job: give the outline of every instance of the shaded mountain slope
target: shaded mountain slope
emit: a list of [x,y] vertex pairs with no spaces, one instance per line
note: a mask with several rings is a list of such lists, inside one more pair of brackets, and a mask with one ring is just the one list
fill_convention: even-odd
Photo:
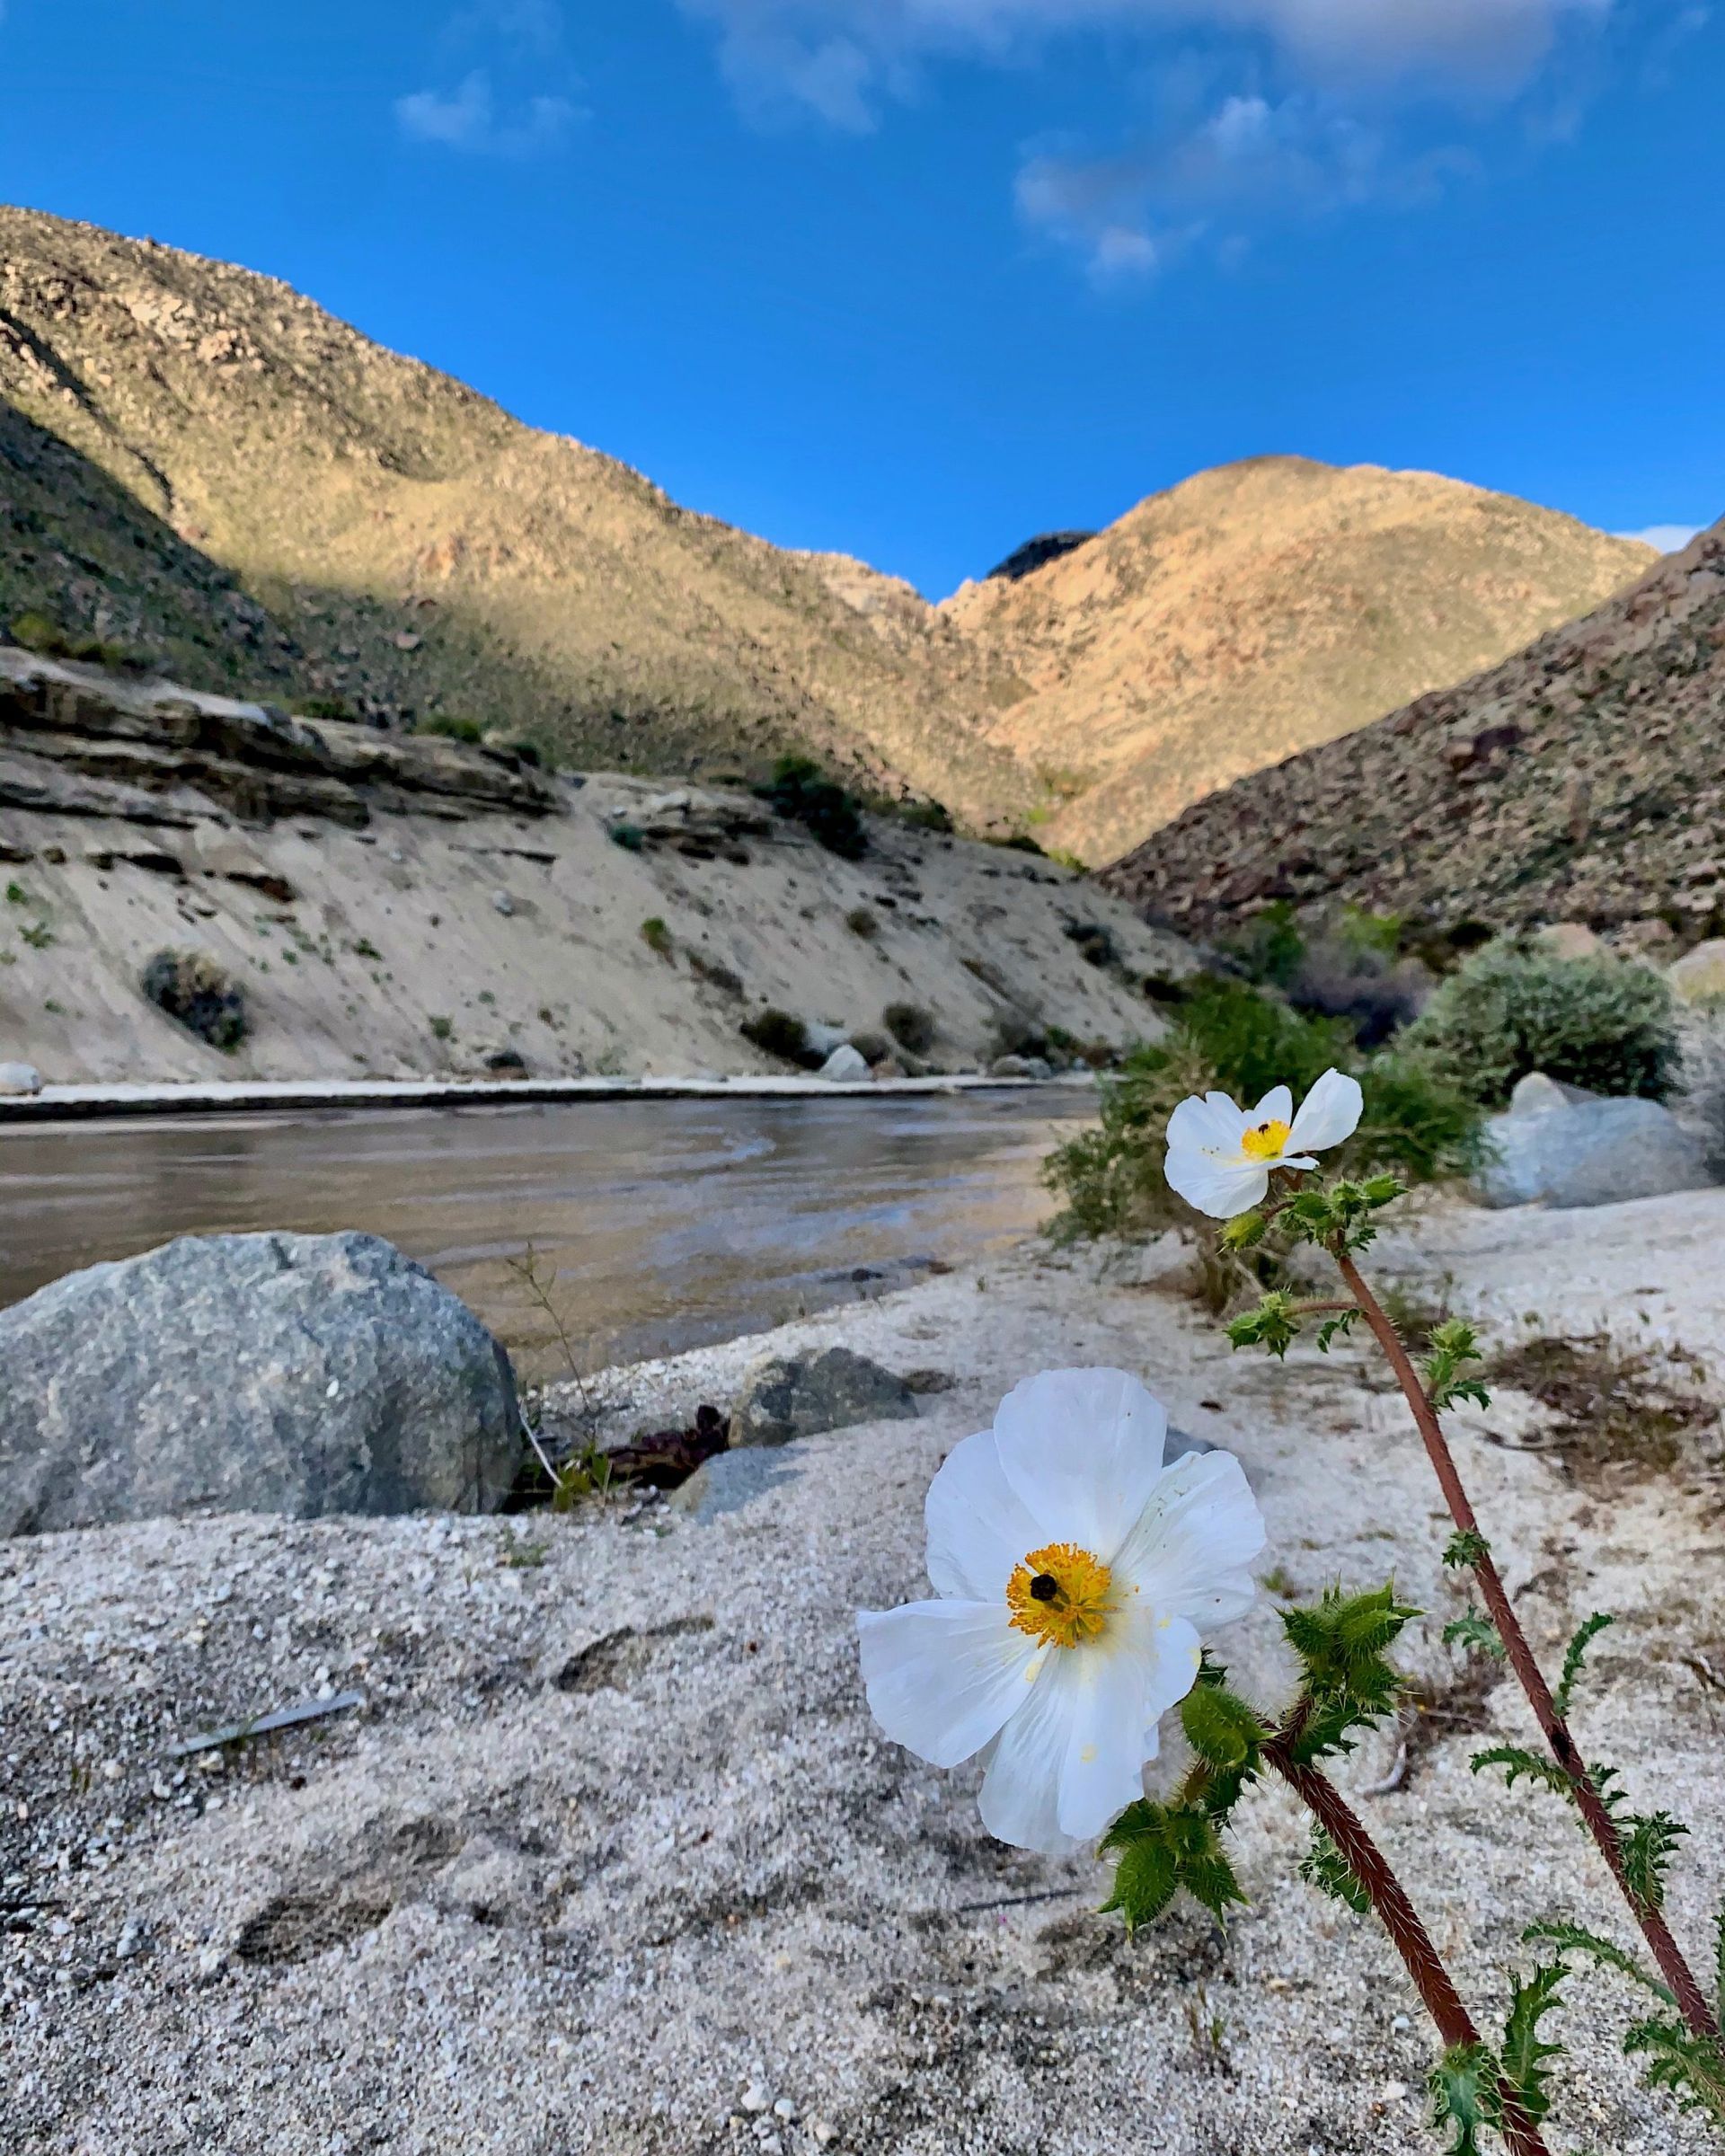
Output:
[[376,346],[279,281],[22,209],[0,209],[0,395],[34,429],[58,437],[131,499],[122,504],[94,476],[77,482],[83,497],[109,497],[113,542],[80,549],[104,563],[103,593],[92,596],[89,570],[38,556],[26,596],[79,631],[107,621],[179,666],[187,655],[185,625],[156,620],[158,591],[123,562],[142,518],[232,579],[260,612],[240,622],[243,654],[218,634],[196,674],[213,686],[284,680],[383,716],[439,712],[535,729],[575,759],[668,771],[733,764],[796,746],[893,789],[934,790],[975,817],[1010,813],[1031,794],[1011,751],[982,739],[977,721],[1017,688],[920,599],[887,638],[868,617],[873,583],[845,597],[816,562],[682,509],[637,473],[575,442],[529,429],[460,383]]

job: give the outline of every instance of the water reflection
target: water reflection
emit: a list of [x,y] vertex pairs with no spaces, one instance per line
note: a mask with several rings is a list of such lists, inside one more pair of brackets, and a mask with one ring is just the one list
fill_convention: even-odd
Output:
[[964,1257],[1022,1235],[1048,1210],[1036,1171],[1048,1145],[1089,1106],[1081,1093],[852,1100],[627,1101],[121,1121],[58,1127],[0,1127],[0,1303],[13,1302],[72,1268],[147,1249],[178,1233],[275,1228],[317,1232],[352,1226],[383,1234],[429,1266],[509,1340],[531,1374],[544,1374],[558,1359],[552,1326],[508,1264],[532,1245],[585,1364],[663,1352],[760,1327],[883,1283],[849,1278],[859,1268],[902,1280],[910,1260]]

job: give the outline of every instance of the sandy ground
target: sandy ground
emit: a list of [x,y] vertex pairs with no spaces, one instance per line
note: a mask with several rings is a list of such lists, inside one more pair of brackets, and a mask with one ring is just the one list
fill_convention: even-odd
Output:
[[[1119,1361],[1147,1374],[1181,1427],[1239,1451],[1269,1517],[1263,1571],[1285,1589],[1395,1577],[1428,1611],[1405,1658],[1455,1702],[1457,1668],[1436,1636],[1457,1603],[1438,1561],[1446,1529],[1402,1407],[1363,1354],[1236,1359],[1181,1294],[1033,1251],[786,1329],[951,1375],[915,1421],[839,1432],[786,1450],[756,1500],[706,1524],[657,1506],[498,1520],[166,1523],[0,1546],[0,2146],[109,2156],[180,2151],[726,2156],[835,2147],[927,2156],[1094,2156],[1127,2147],[1159,2156],[1385,2156],[1435,2147],[1420,2121],[1430,2039],[1384,1940],[1297,1881],[1304,1827],[1278,1789],[1243,1806],[1236,1857],[1252,1901],[1224,1931],[1186,1909],[1131,1945],[1101,1915],[1099,1869],[1002,1850],[982,1833],[969,1772],[941,1775],[875,1738],[860,1701],[850,1613],[920,1591],[922,1493],[933,1468],[1026,1369],[1068,1360]],[[1505,1393],[1458,1446],[1531,1632],[1548,1655],[1588,1610],[1617,1610],[1579,1719],[1583,1740],[1697,1829],[1671,1895],[1674,1923],[1698,1953],[1725,1882],[1725,1573],[1715,1431],[1659,1475],[1565,1471],[1526,1400]],[[1725,1342],[1716,1271],[1725,1192],[1580,1215],[1439,1210],[1378,1253],[1376,1273],[1441,1281],[1506,1339],[1524,1326],[1681,1342],[1718,1374]],[[1522,1924],[1543,1913],[1587,1913],[1619,1931],[1588,1844],[1550,1801],[1491,1795],[1466,1770],[1480,1735],[1438,1733],[1395,1794],[1360,1800],[1480,2012],[1499,2012]],[[1614,1983],[1578,1983],[1554,2149],[1687,2156],[1710,2143],[1632,2081],[1614,2041],[1632,2006]],[[617,1427],[724,1395],[760,1338],[606,1377]],[[226,1720],[351,1685],[363,1711],[251,1746],[214,1772],[167,1757],[172,1741]],[[1286,1679],[1272,1592],[1225,1643],[1240,1680],[1271,1699]],[[1519,1695],[1499,1684],[1475,1726],[1525,1734]],[[1388,1738],[1343,1766],[1356,1790],[1384,1774]]]

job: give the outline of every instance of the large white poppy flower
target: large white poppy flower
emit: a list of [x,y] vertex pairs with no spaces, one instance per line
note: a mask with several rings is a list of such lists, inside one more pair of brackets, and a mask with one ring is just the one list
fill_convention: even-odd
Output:
[[1191,1689],[1200,1662],[1200,1634],[1244,1613],[1255,1593],[1248,1567],[1265,1542],[1262,1518],[1237,1460],[1220,1452],[1186,1457],[1163,1471],[1166,1413],[1139,1381],[1119,1370],[1048,1371],[1021,1383],[1000,1406],[993,1428],[961,1441],[938,1471],[926,1498],[929,1576],[939,1598],[858,1617],[868,1704],[887,1735],[933,1765],[951,1768],[981,1752],[987,1764],[980,1797],[983,1822],[1004,1842],[1062,1854],[1094,1838],[1143,1791],[1142,1767],[1158,1753],[1158,1719]]
[[1364,1103],[1358,1080],[1332,1068],[1317,1080],[1296,1115],[1289,1087],[1277,1086],[1249,1111],[1218,1091],[1186,1099],[1174,1109],[1167,1128],[1166,1178],[1175,1191],[1199,1211],[1224,1220],[1251,1210],[1265,1199],[1271,1172],[1278,1169],[1308,1170],[1318,1166],[1314,1153],[1344,1142],[1358,1128]]

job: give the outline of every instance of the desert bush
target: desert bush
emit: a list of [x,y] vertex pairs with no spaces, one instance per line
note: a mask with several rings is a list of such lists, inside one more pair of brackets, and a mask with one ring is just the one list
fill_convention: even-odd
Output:
[[860,1030],[851,1034],[849,1043],[868,1064],[874,1065],[888,1060],[893,1053],[893,1045],[885,1034],[870,1030]]
[[741,1035],[763,1052],[805,1069],[818,1068],[825,1059],[809,1043],[803,1020],[775,1007],[768,1006],[743,1021],[739,1029]]
[[953,819],[945,806],[938,800],[929,799],[899,805],[897,811],[901,819],[914,826],[942,835],[951,835],[954,828]]
[[1361,1047],[1376,1048],[1417,1017],[1430,991],[1432,972],[1420,958],[1402,955],[1402,923],[1398,915],[1373,914],[1349,906],[1331,918],[1304,924],[1287,902],[1278,902],[1259,912],[1223,946],[1247,981],[1281,990],[1294,1009],[1317,1016],[1348,1020]]
[[744,992],[744,985],[741,976],[732,968],[691,948],[686,954],[690,968],[700,979],[727,995],[740,997]]
[[1561,958],[1505,938],[1479,951],[1442,984],[1403,1041],[1423,1060],[1449,1073],[1462,1088],[1486,1107],[1501,1106],[1519,1079],[1534,1071],[1606,1094],[1665,1099],[1677,1083],[1678,1047],[1672,992],[1660,976],[1632,963],[1608,958]]
[[995,1013],[991,1021],[989,1056],[991,1059],[1007,1056],[1046,1058],[1050,1044],[1045,1029],[1021,1010],[1011,1008]]
[[826,777],[813,761],[799,755],[784,755],[776,762],[771,782],[754,790],[782,817],[801,822],[821,846],[845,859],[858,859],[867,851],[868,842],[854,798],[837,783]]
[[412,730],[418,735],[451,739],[468,746],[480,746],[484,740],[483,730],[477,722],[459,716],[438,713],[420,718]]
[[151,957],[139,982],[145,997],[196,1035],[226,1053],[237,1047],[247,1034],[248,1022],[243,993],[215,961],[205,953],[163,950]]
[[1716,1177],[1725,1180],[1725,999],[1711,998],[1701,1005],[1684,1007],[1677,1018],[1681,1060],[1681,1100],[1676,1104],[1697,1132],[1704,1147],[1708,1167]]
[[337,695],[312,694],[296,700],[292,708],[296,715],[314,720],[349,722],[355,722],[359,715],[347,699]]
[[1101,969],[1119,962],[1119,953],[1117,940],[1112,931],[1104,924],[1088,922],[1072,922],[1066,924],[1063,932],[1066,939],[1074,943],[1085,962]]
[[1044,1182],[1064,1204],[1051,1231],[1061,1241],[1141,1234],[1191,1221],[1190,1211],[1171,1193],[1163,1175],[1164,1128],[1175,1105],[1189,1094],[1217,1090],[1252,1105],[1278,1082],[1289,1084],[1297,1101],[1327,1068],[1355,1068],[1365,1094],[1365,1111],[1357,1135],[1335,1156],[1345,1173],[1391,1168],[1413,1182],[1465,1174],[1478,1162],[1484,1122],[1480,1106],[1432,1065],[1402,1051],[1360,1058],[1345,1022],[1305,1015],[1243,984],[1208,976],[1191,984],[1165,1041],[1133,1050],[1102,1082],[1100,1121],[1056,1149],[1044,1163]]
[[870,940],[879,936],[880,925],[878,916],[867,906],[857,906],[845,915],[845,925],[853,933],[864,940]]
[[651,916],[641,922],[639,932],[641,940],[656,955],[668,959],[672,956],[673,938],[667,923],[662,917]]
[[612,842],[624,850],[638,853],[643,850],[646,843],[644,832],[638,826],[626,821],[612,823],[608,827],[608,835]]
[[119,670],[135,669],[141,664],[138,655],[128,648],[92,634],[68,632],[61,624],[37,610],[24,610],[9,623],[10,641],[40,657],[66,658]]
[[929,1052],[934,1044],[937,1029],[933,1014],[922,1006],[905,1002],[896,1002],[885,1006],[880,1020],[887,1031],[900,1047],[914,1055],[922,1056]]

